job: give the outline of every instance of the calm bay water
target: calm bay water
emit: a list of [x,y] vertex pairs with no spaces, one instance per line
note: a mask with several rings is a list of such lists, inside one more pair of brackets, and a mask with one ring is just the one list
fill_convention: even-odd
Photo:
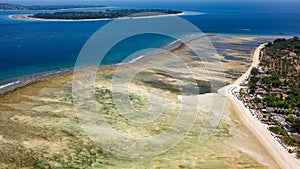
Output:
[[[65,68],[72,68],[82,47],[92,34],[110,21],[72,22],[54,22],[13,20],[8,18],[9,15],[16,14],[26,14],[42,11],[0,11],[0,86],[15,80],[21,76],[37,73],[57,70]],[[200,12],[204,14],[200,15],[187,15],[181,17],[191,22],[201,29],[205,33],[231,34],[254,35],[289,35],[296,36],[300,35],[300,2],[280,3],[261,2],[259,3],[222,3],[198,2],[159,3],[154,2],[150,3],[145,2],[141,3],[130,3],[114,2],[111,4],[103,4],[113,6],[116,8],[152,8],[173,9]],[[155,48],[172,41],[171,39],[163,36],[146,34],[146,35],[132,37],[110,51],[103,64],[113,64],[121,62],[124,57],[136,51],[147,48]]]

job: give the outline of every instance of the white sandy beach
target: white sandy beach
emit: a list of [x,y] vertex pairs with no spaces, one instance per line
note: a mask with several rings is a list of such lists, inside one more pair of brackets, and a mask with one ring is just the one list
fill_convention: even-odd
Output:
[[272,156],[281,168],[288,169],[296,169],[300,168],[300,160],[298,160],[291,154],[273,137],[268,129],[266,124],[261,123],[256,117],[252,115],[249,109],[244,106],[243,102],[239,100],[233,95],[232,91],[240,85],[250,74],[252,68],[259,66],[259,61],[260,51],[264,48],[265,44],[258,46],[254,53],[253,61],[249,69],[238,79],[234,83],[219,90],[220,94],[225,94],[230,101],[234,104],[237,111],[240,112],[238,115],[247,128],[254,134],[261,143],[268,151]]

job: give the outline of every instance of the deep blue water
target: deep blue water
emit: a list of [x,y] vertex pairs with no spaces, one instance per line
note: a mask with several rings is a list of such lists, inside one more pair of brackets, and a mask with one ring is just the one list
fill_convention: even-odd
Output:
[[[8,15],[21,13],[26,14],[41,11],[0,11],[0,85],[8,82],[13,78],[41,72],[57,70],[64,68],[71,68],[75,63],[78,55],[82,47],[92,34],[110,21],[72,22],[59,22],[25,21],[8,19]],[[300,35],[300,2],[289,2],[291,3],[278,2],[274,3],[270,2],[239,2],[224,3],[180,1],[176,3],[168,2],[154,2],[136,2],[132,3],[126,2],[106,2],[103,4],[113,6],[116,8],[158,8],[202,12],[202,15],[189,15],[181,17],[191,22],[201,30],[206,33],[231,34],[264,35],[289,35],[296,36]],[[163,36],[153,35],[148,35],[137,36],[126,40],[111,50],[104,61],[105,64],[112,64],[119,63],[125,57],[131,53],[146,48],[153,48],[158,47],[170,41],[172,39]]]

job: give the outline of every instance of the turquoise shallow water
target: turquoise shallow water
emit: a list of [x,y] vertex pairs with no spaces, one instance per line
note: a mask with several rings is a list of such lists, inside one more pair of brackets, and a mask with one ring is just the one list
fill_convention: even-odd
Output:
[[[82,47],[91,35],[100,28],[111,21],[69,22],[57,22],[29,21],[13,20],[8,18],[9,15],[16,14],[26,14],[42,11],[0,11],[0,86],[16,80],[20,77],[32,74],[58,70],[66,68],[72,68]],[[270,3],[264,2],[258,3],[226,3],[192,2],[186,3],[182,2],[174,3],[158,3],[154,2],[150,3],[131,3],[113,2],[111,5],[117,8],[154,8],[175,9],[187,11],[194,11],[204,13],[201,15],[187,15],[181,17],[194,24],[205,33],[255,35],[300,35],[300,6],[300,2],[286,3]],[[159,47],[160,46],[173,41],[168,37],[150,34],[129,38],[113,48],[107,55],[102,64],[114,64],[119,63],[127,56],[142,49]]]

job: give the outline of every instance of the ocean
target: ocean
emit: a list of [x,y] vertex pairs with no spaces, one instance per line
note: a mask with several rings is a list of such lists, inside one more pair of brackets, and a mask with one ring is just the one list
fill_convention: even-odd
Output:
[[[111,21],[105,20],[106,21],[64,22],[34,21],[16,20],[10,19],[8,15],[21,14],[27,14],[46,11],[0,11],[0,89],[10,85],[24,77],[37,74],[42,74],[72,68],[75,63],[80,51],[85,43],[93,33]],[[180,10],[190,12],[198,12],[202,15],[187,15],[179,16],[195,25],[205,33],[210,34],[258,35],[293,36],[300,36],[300,2],[272,2],[268,1],[246,2],[210,2],[180,1],[173,3],[169,1],[163,2],[158,2],[154,1],[150,2],[110,2],[104,1],[103,5],[113,6],[112,9],[128,8],[141,9],[143,8],[168,9]],[[146,34],[132,37],[115,46],[106,56],[102,63],[103,65],[116,64],[120,63],[127,56],[134,52],[149,48],[156,48],[174,41],[175,40],[168,37],[155,34]],[[102,5],[99,1],[92,3]]]

